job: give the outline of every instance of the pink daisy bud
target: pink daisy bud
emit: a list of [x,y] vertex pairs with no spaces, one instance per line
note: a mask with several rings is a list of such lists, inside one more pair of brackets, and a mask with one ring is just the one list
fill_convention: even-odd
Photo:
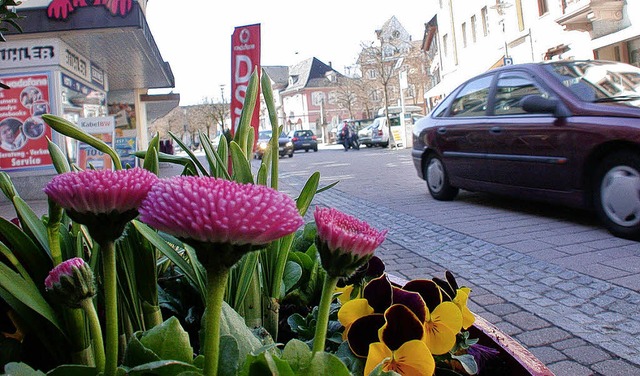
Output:
[[53,299],[71,308],[79,308],[81,302],[85,299],[93,297],[96,293],[93,273],[89,265],[81,258],[72,258],[61,263],[50,271],[44,282],[47,292],[51,295]]
[[298,211],[295,203],[290,197],[283,193],[265,186],[250,184],[242,184],[232,181],[208,177],[180,176],[167,179],[160,180],[153,187],[140,207],[140,220],[157,229],[173,235],[198,248],[202,245],[213,244],[232,246],[234,255],[228,262],[233,265],[235,257],[247,252],[254,246],[261,246],[294,232],[304,223]]
[[373,255],[376,248],[384,241],[387,230],[379,231],[373,228],[367,223],[332,208],[321,208],[317,207],[314,214],[317,229],[316,244],[319,251],[324,269],[333,277],[348,277],[361,265],[368,261]]
[[55,176],[43,189],[50,199],[66,210],[68,215],[75,221],[87,226],[92,236],[100,242],[104,240],[115,240],[122,234],[125,225],[138,214],[137,209],[152,185],[158,180],[153,173],[141,168],[114,171],[110,170],[88,170],[80,172],[70,172]]

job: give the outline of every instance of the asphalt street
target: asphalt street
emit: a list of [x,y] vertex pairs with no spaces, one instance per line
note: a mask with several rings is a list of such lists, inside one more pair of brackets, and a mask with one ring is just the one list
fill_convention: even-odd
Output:
[[[376,228],[389,230],[387,237],[377,253],[385,262],[388,272],[404,279],[442,277],[445,270],[453,271],[459,282],[472,288],[469,305],[472,310],[521,343],[559,376],[606,375],[640,375],[640,243],[613,237],[600,226],[592,213],[562,207],[463,191],[453,202],[439,202],[429,197],[425,183],[417,177],[408,149],[383,149],[379,148],[344,151],[340,145],[320,146],[319,152],[296,152],[293,158],[280,158],[280,188],[296,198],[311,173],[318,171],[321,177],[321,187],[338,181],[337,186],[317,194],[312,205],[330,206],[367,221]],[[28,202],[38,214],[46,213],[46,200],[33,200]],[[11,205],[0,199],[0,215],[7,218],[14,216]],[[164,164],[160,175],[167,176],[177,174],[181,170]],[[312,220],[311,209],[306,218]]]

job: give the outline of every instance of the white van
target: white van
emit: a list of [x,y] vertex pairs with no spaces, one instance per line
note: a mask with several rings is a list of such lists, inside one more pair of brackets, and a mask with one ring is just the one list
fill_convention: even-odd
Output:
[[[378,111],[378,116],[374,121],[371,126],[372,135],[371,140],[371,146],[376,146],[387,147],[389,144],[389,128],[387,125],[387,117],[386,119],[384,108],[383,108]],[[397,106],[389,107],[389,118],[394,141],[396,146],[400,147],[404,147],[403,128],[400,119],[402,107]],[[421,108],[417,106],[405,106],[405,126],[411,127],[419,117],[424,117],[420,114]],[[365,145],[369,146],[366,142]]]

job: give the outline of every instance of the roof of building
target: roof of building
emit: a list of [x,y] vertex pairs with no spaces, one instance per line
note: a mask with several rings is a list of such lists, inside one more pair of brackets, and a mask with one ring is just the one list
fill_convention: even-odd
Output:
[[272,81],[272,85],[274,89],[285,89],[288,83],[289,71],[289,67],[285,66],[262,66],[262,68],[266,73]]
[[333,83],[326,78],[328,73],[334,74],[338,77],[342,75],[330,66],[313,57],[302,61],[289,68],[289,72],[288,85],[284,92],[287,92],[301,89],[307,87],[322,87],[333,86]]

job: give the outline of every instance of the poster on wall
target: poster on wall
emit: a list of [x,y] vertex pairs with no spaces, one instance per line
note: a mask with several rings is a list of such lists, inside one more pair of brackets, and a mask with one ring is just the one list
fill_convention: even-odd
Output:
[[52,130],[43,120],[41,116],[50,112],[51,105],[50,84],[50,78],[48,73],[30,73],[28,74],[0,75],[0,79],[11,89],[0,89],[0,170],[7,171],[41,169],[50,167],[52,163],[47,147],[48,139],[52,139]]
[[137,157],[133,154],[136,150],[136,137],[116,137],[115,144],[115,149],[119,156],[121,161],[122,168],[127,168],[127,166],[133,167],[137,167]]
[[[113,116],[102,117],[80,118],[78,121],[78,127],[84,131],[103,141],[108,145],[113,147],[114,132],[115,126],[115,121]],[[110,156],[102,152],[83,142],[78,142],[78,153],[77,157],[78,165],[81,169],[93,168],[98,169],[112,169],[112,160]]]

